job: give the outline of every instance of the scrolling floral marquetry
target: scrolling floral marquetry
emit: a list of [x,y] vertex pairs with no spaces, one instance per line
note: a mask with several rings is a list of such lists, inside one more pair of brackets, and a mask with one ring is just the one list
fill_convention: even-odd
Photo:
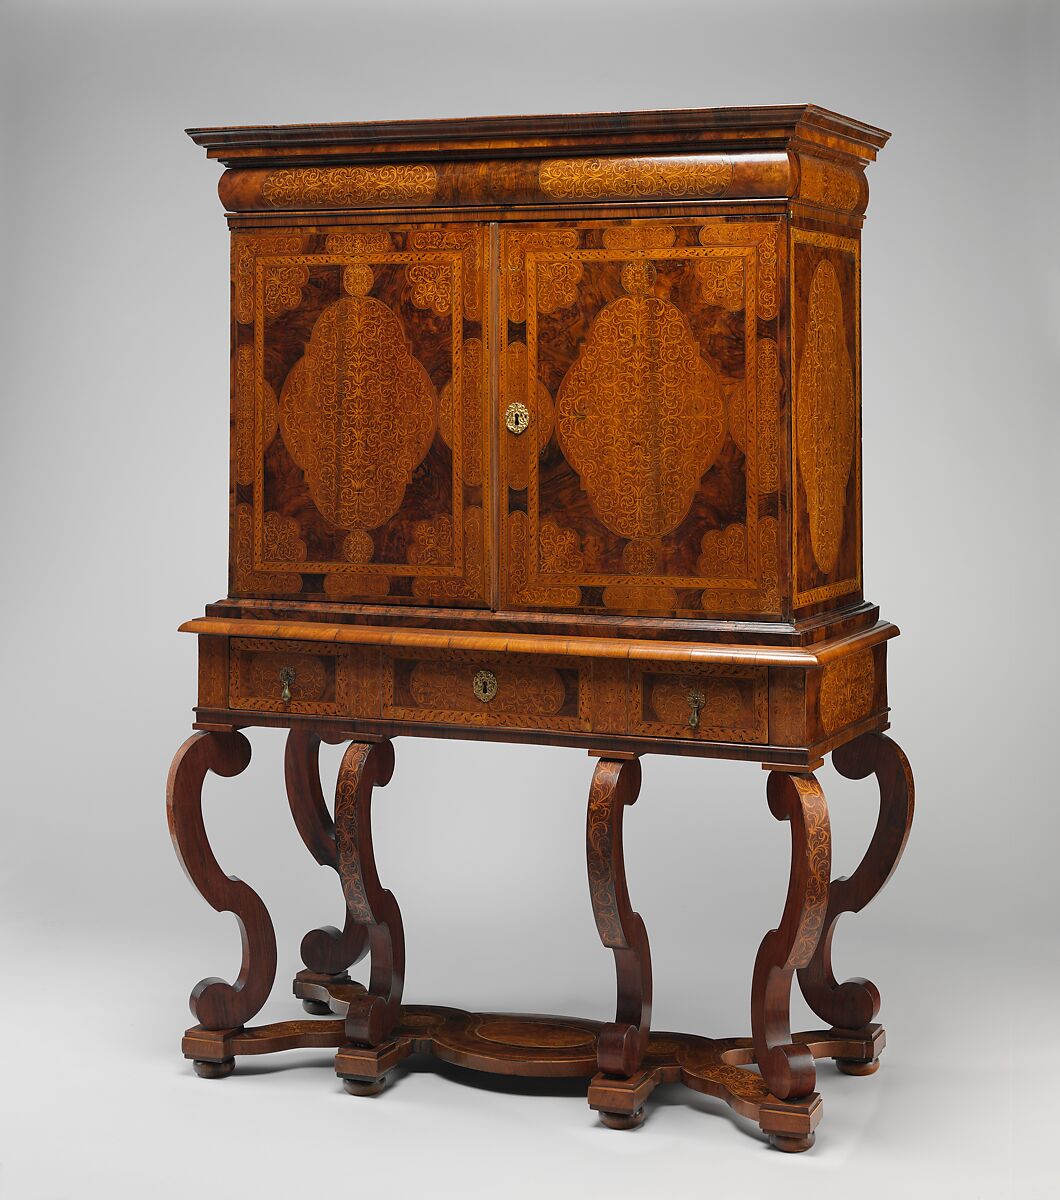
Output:
[[483,343],[473,337],[464,343],[464,353],[460,375],[460,392],[457,396],[453,379],[446,383],[439,398],[439,431],[446,444],[451,448],[458,428],[462,439],[461,472],[465,483],[471,486],[480,486],[483,481],[483,426],[482,415],[488,382],[488,370]]
[[[250,505],[256,532],[268,510],[298,519],[308,551],[299,579],[299,595],[344,602],[392,597],[400,605],[414,602],[420,577],[463,574],[465,561],[461,542],[465,511],[479,500],[473,490],[486,482],[481,449],[488,439],[489,367],[484,361],[487,329],[481,322],[484,267],[482,229],[396,226],[383,229],[362,226],[303,234],[284,256],[282,242],[254,249],[247,268],[258,283],[250,336],[239,332],[233,362],[233,478],[238,488],[237,502]],[[421,522],[443,515],[456,522],[456,558],[440,568],[414,561],[408,507]],[[353,571],[342,544],[348,533],[371,531],[376,550]],[[300,284],[279,312],[265,302],[265,282],[270,272]],[[478,569],[470,592],[466,580],[456,589],[469,603],[482,604],[486,597],[485,575]],[[445,280],[445,304],[418,306],[428,279]],[[256,552],[255,571],[269,574],[279,565]],[[389,405],[385,422],[370,416],[385,395]]]
[[[535,250],[573,250],[579,243],[577,230],[528,230],[513,229],[504,231],[504,251],[506,294],[509,321],[525,322],[528,300],[526,266],[526,255]],[[539,267],[535,277],[534,300],[538,311],[547,313],[573,304],[577,296],[577,287],[583,273],[582,265],[574,255],[552,259]]]
[[[779,263],[776,222],[710,223],[685,220],[583,224],[576,228],[501,230],[502,342],[515,318],[526,318],[526,369],[519,387],[540,386],[555,395],[555,435],[538,428],[538,456],[515,450],[512,438],[502,437],[502,465],[519,457],[520,472],[509,485],[522,491],[525,462],[527,536],[509,521],[508,577],[512,603],[552,608],[571,606],[574,586],[580,590],[580,607],[632,613],[777,612],[780,601],[775,572],[771,581],[762,575],[756,526],[773,515],[763,498],[779,488],[783,374],[777,329],[763,324],[757,301],[762,292],[776,322]],[[551,575],[532,552],[545,521],[564,523],[571,502],[577,506],[584,563],[579,570]],[[704,577],[689,550],[711,532],[735,523],[748,525],[743,576]],[[549,313],[533,306],[510,310],[555,265],[576,269],[579,284],[569,307]],[[627,541],[656,540],[652,566],[627,550]],[[715,267],[725,295],[703,298]],[[531,560],[516,571],[512,532]],[[571,311],[579,312],[579,340],[567,339]],[[510,512],[522,511],[525,502],[502,491]],[[502,391],[508,397],[512,372],[503,364]],[[728,435],[743,454],[737,459],[726,448]],[[522,337],[512,333],[511,345],[522,347]]]
[[861,583],[860,358],[859,244],[856,238],[796,228],[793,232],[794,376],[793,451],[798,471],[792,534],[796,608],[858,593]]
[[[215,909],[236,914],[244,949],[236,983],[207,978],[195,988],[183,1051],[203,1078],[222,1078],[242,1055],[329,1046],[346,1092],[370,1096],[415,1051],[470,1069],[587,1081],[587,1101],[610,1129],[636,1128],[654,1087],[673,1081],[724,1100],[788,1153],[810,1148],[822,1112],[813,1061],[831,1057],[846,1074],[872,1074],[885,1040],[873,983],[835,980],[830,947],[837,915],[861,910],[898,862],[913,809],[908,764],[888,738],[887,641],[898,633],[861,594],[860,233],[869,192],[863,174],[887,135],[814,106],[193,131],[226,169],[218,188],[232,232],[230,593],[182,628],[201,636],[196,732],[175,757],[166,795],[170,830],[188,875]],[[595,755],[584,842],[592,909],[616,972],[614,1020],[516,1016],[403,1005],[405,950],[400,910],[375,869],[371,813],[394,770],[394,735],[565,746]],[[630,903],[623,845],[624,812],[639,796],[642,758],[657,753],[758,762],[769,768],[769,808],[790,832],[790,878],[780,922],[762,940],[751,979],[749,1039],[651,1033],[652,964],[646,925]],[[249,764],[248,727],[289,729],[284,776],[297,832],[318,863],[339,873],[337,921],[307,934],[293,991],[316,1019],[250,1026],[268,998],[279,952],[269,914],[254,891],[222,870],[207,841],[200,799],[206,774],[236,775]],[[832,884],[827,804],[814,771],[831,752],[842,778],[878,780],[881,818],[861,866]],[[320,743],[345,743],[332,816],[320,782]],[[789,997],[795,977],[825,1028],[792,1034]],[[359,983],[350,969],[367,953],[372,964]]]
[[233,411],[234,426],[233,439],[233,456],[234,474],[238,483],[251,484],[255,474],[256,452],[255,440],[259,421],[261,444],[267,446],[275,436],[278,426],[278,404],[274,391],[266,380],[256,380],[254,346],[244,342],[236,349],[233,389],[234,398]]
[[437,186],[437,170],[430,164],[402,165],[375,167],[347,167],[279,169],[267,175],[262,184],[262,195],[272,208],[347,208],[383,203],[411,202],[425,203],[433,199]]
[[[409,236],[409,250],[422,252],[459,251],[459,268],[463,274],[462,294],[464,314],[473,321],[480,318],[480,299],[483,293],[481,274],[483,263],[482,231],[476,226],[464,229],[431,229],[411,232]],[[451,264],[424,261],[411,263],[405,271],[410,284],[413,303],[422,308],[429,308],[438,313],[447,313],[451,311],[453,293]]]
[[525,342],[512,342],[506,348],[502,364],[502,393],[511,405],[522,405],[527,410],[528,422],[526,431],[517,437],[504,438],[502,453],[504,472],[508,487],[516,491],[525,490],[529,483],[530,455],[540,455],[551,437],[554,421],[554,408],[551,396],[535,373],[531,379]]
[[286,446],[304,473],[313,500],[320,512],[341,529],[374,528],[396,512],[414,471],[424,457],[434,434],[436,399],[429,375],[413,354],[399,320],[389,308],[371,297],[346,297],[325,310],[314,327],[305,354],[288,375],[280,400],[280,421]]
[[236,322],[249,325],[254,319],[256,277],[255,266],[256,259],[279,255],[297,254],[303,249],[304,239],[299,233],[249,233],[233,234],[232,242],[233,312]]
[[670,158],[588,159],[550,160],[541,165],[539,177],[542,191],[552,198],[566,200],[609,200],[642,198],[713,197],[724,192],[733,180],[732,160],[722,156],[682,156]]
[[[463,602],[473,604],[481,603],[486,590],[484,539],[487,532],[481,507],[468,507],[464,513],[462,546],[464,557],[462,574],[456,578],[419,577],[413,581],[412,592],[416,598],[429,601]],[[423,523],[416,526],[415,541],[410,553],[410,561],[427,564],[432,553],[439,553],[442,546],[453,542],[453,524],[446,518],[439,517],[433,524]]]

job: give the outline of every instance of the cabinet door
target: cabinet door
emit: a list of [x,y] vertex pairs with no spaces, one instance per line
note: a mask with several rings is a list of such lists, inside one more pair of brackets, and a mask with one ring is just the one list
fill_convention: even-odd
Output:
[[237,232],[233,236],[233,423],[231,589],[233,595],[381,603],[482,605],[488,602],[485,499],[489,493],[485,294],[487,230],[483,225],[419,224]]
[[780,492],[782,380],[787,376],[778,325],[785,250],[778,219],[680,219],[661,221],[604,221],[503,227],[500,234],[501,314],[501,516],[505,607],[696,616],[778,616],[782,603],[778,550]]

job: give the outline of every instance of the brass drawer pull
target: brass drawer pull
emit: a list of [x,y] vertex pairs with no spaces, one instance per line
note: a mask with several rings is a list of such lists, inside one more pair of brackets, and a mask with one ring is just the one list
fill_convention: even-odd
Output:
[[688,724],[690,728],[697,729],[700,722],[700,713],[705,704],[705,696],[702,690],[694,689],[689,691],[687,698],[689,703],[690,708]]
[[281,701],[288,704],[291,700],[291,686],[294,682],[296,678],[296,672],[294,668],[288,667],[284,667],[280,669],[279,678],[283,686],[281,694]]
[[473,690],[476,697],[483,703],[488,703],[496,696],[498,688],[497,678],[493,672],[488,670],[479,670],[473,678]]
[[516,401],[509,404],[505,411],[505,425],[512,434],[519,435],[526,431],[530,421],[530,412],[523,403]]

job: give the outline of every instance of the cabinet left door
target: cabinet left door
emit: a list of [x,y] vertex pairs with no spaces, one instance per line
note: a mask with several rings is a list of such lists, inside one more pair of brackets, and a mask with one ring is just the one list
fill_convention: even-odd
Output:
[[488,605],[489,387],[486,298],[488,230],[483,224],[414,224],[235,231],[232,236],[233,336],[230,592],[232,596],[363,603],[480,606]]

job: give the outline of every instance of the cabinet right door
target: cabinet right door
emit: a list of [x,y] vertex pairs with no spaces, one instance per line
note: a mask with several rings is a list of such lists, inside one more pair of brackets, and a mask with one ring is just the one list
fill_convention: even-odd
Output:
[[684,219],[504,225],[500,232],[500,458],[503,607],[682,616],[777,617],[783,610],[779,547],[781,470],[788,457],[784,418],[787,370],[779,322],[785,274],[785,244],[779,219]]

